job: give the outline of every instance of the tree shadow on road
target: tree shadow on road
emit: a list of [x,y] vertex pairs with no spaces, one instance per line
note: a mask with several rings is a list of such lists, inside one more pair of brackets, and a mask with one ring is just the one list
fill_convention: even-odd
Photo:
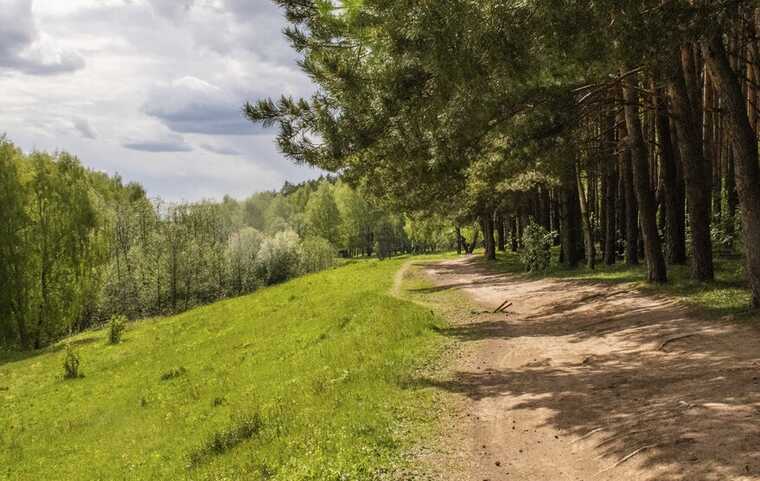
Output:
[[423,377],[413,380],[409,386],[428,387],[464,395],[475,402],[505,395],[517,400],[514,410],[549,410],[546,424],[590,444],[598,455],[615,462],[642,449],[638,459],[654,473],[651,478],[636,479],[680,480],[760,479],[760,331],[751,325],[711,320],[670,299],[649,296],[616,286],[568,280],[537,281],[520,276],[493,274],[474,262],[437,265],[426,268],[441,282],[439,289],[501,289],[516,300],[517,314],[470,314],[472,321],[439,330],[443,334],[466,343],[497,339],[515,343],[526,337],[554,337],[570,343],[608,343],[617,349],[571,361],[542,358],[512,370],[458,371],[445,380]]

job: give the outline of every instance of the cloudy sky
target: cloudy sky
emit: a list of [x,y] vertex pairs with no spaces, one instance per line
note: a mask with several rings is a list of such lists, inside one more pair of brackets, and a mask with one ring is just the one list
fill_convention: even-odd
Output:
[[0,0],[0,131],[24,150],[65,150],[78,156],[85,165],[143,183],[149,193],[172,200],[218,198],[226,194],[241,198],[257,191],[280,187],[284,180],[299,181],[319,175],[314,169],[295,166],[279,154],[273,143],[274,133],[254,126],[240,115],[244,101],[283,94],[308,96],[314,88],[296,66],[296,57],[280,33],[284,23],[281,12],[268,0]]

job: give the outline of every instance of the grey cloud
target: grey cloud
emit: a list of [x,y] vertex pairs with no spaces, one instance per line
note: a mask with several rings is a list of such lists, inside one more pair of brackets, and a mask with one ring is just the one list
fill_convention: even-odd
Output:
[[149,2],[154,11],[161,16],[174,20],[176,20],[184,14],[186,14],[193,6],[195,2],[194,0],[150,0]]
[[96,139],[97,135],[95,131],[86,119],[82,118],[76,118],[73,123],[76,130],[85,138],[92,139]]
[[76,52],[63,50],[57,47],[52,40],[45,37],[39,32],[32,13],[31,0],[5,0],[0,11],[0,61],[0,69],[20,72],[33,75],[51,75],[75,71],[81,69],[85,66],[84,58]]
[[170,139],[156,140],[130,141],[122,143],[122,146],[128,149],[139,151],[156,153],[179,152],[189,152],[193,150],[192,146],[189,145],[180,138],[168,138]]
[[174,132],[216,135],[246,135],[268,133],[266,130],[253,124],[244,118],[242,111],[243,100],[215,86],[194,77],[187,77],[174,81],[171,85],[157,87],[149,95],[143,109],[145,113],[156,118]]
[[209,144],[201,144],[200,147],[205,150],[214,153],[222,155],[234,156],[241,155],[242,152],[233,148],[226,147],[222,147]]

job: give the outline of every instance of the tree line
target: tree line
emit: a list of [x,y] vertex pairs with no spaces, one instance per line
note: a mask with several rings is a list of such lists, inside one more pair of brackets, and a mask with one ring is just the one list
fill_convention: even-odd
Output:
[[114,316],[136,318],[178,312],[194,306],[245,293],[306,273],[332,267],[338,250],[345,256],[387,256],[402,252],[420,252],[450,248],[455,240],[451,226],[431,219],[414,219],[377,206],[359,191],[333,178],[323,178],[298,185],[287,184],[278,192],[257,193],[242,201],[226,197],[221,201],[170,203],[148,196],[139,183],[124,183],[121,178],[86,169],[72,154],[35,152],[27,155],[6,139],[0,139],[0,345],[25,349],[40,348],[68,334],[101,324]]
[[[521,233],[532,222],[557,232],[560,261],[571,268],[581,264],[645,263],[649,282],[667,283],[669,265],[689,263],[692,279],[703,282],[714,280],[714,257],[741,251],[754,309],[760,306],[760,179],[758,152],[758,81],[760,77],[760,8],[754,0],[502,0],[427,2],[375,0],[336,2],[277,0],[289,23],[284,33],[303,58],[302,68],[320,87],[309,99],[260,99],[243,107],[251,121],[279,128],[278,146],[291,159],[341,173],[344,179],[410,211],[443,217],[458,225],[477,223],[487,258],[495,258],[497,249],[520,248]],[[460,247],[475,244],[460,237]]]

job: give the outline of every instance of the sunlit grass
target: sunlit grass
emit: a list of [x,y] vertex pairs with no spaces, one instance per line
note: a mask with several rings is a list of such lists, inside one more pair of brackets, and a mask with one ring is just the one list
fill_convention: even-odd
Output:
[[444,324],[431,310],[390,295],[394,276],[405,260],[363,261],[174,316],[143,321],[129,326],[120,345],[107,345],[105,330],[91,331],[69,340],[81,357],[82,379],[63,381],[63,343],[33,355],[6,355],[0,359],[0,479],[17,481],[50,480],[266,479],[281,480],[371,480],[398,464],[404,449],[431,425],[433,393],[425,388],[406,388],[403,381],[435,356],[444,340],[436,333]]

